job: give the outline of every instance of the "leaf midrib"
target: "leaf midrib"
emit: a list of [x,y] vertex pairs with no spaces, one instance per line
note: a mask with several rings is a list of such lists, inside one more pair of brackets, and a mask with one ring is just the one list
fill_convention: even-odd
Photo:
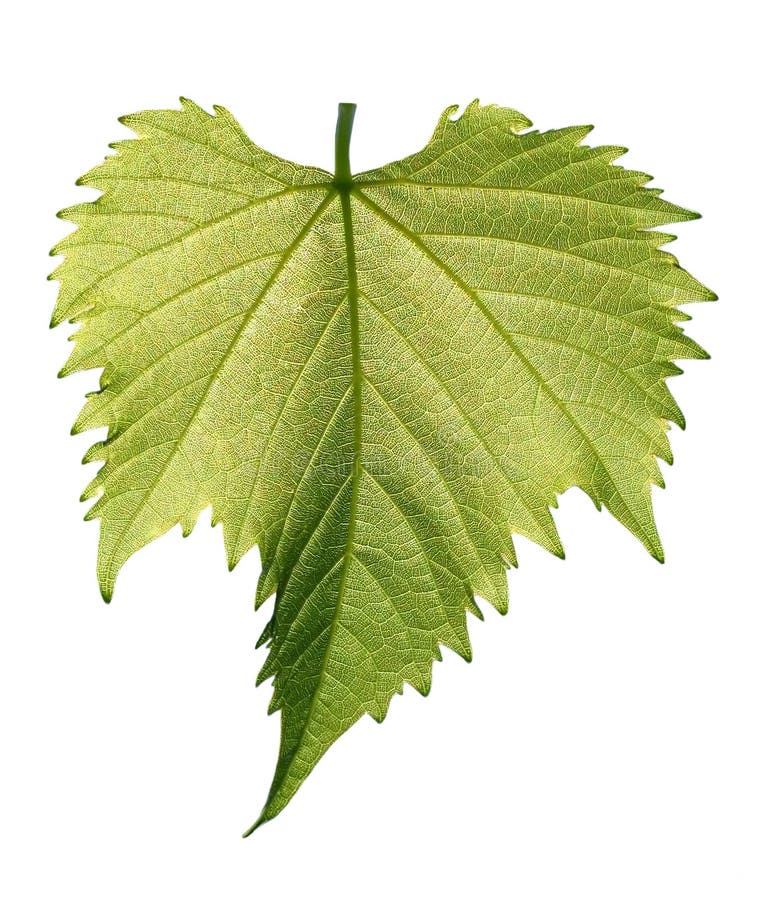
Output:
[[[353,423],[353,455],[352,470],[335,497],[340,493],[349,478],[351,485],[348,530],[343,553],[318,583],[319,585],[341,563],[336,601],[331,614],[330,627],[317,680],[300,733],[303,739],[306,734],[320,695],[334,642],[333,637],[341,609],[350,566],[353,559],[360,484],[362,473],[362,396],[363,376],[360,353],[359,297],[350,198],[351,186],[336,187],[340,202],[346,254],[347,280],[347,295],[350,331],[350,348],[352,373]],[[278,785],[273,790],[258,820],[243,836],[248,835],[265,820],[271,803],[288,775],[301,746],[300,742],[289,759]]]
[[349,188],[338,189],[342,214],[342,223],[345,242],[347,274],[347,294],[350,330],[350,345],[352,373],[353,427],[353,459],[351,476],[351,494],[347,537],[342,559],[339,588],[332,616],[332,627],[321,664],[321,674],[312,697],[302,734],[306,733],[312,713],[319,697],[333,644],[332,637],[341,608],[354,547],[360,484],[362,473],[362,397],[363,377],[360,350],[359,296]]

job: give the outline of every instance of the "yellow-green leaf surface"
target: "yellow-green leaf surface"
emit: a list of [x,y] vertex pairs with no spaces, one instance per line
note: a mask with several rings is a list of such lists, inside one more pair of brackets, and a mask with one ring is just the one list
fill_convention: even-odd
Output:
[[260,677],[275,683],[271,709],[282,711],[282,738],[277,770],[259,824],[280,812],[330,745],[365,712],[380,721],[405,682],[426,694],[441,644],[469,659],[466,613],[479,613],[475,596],[507,610],[506,565],[515,563],[512,532],[524,535],[557,554],[563,553],[550,511],[559,493],[576,484],[613,513],[659,560],[663,557],[651,507],[652,484],[662,484],[657,458],[670,461],[667,425],[683,418],[664,381],[680,371],[673,360],[706,356],[676,323],[688,318],[676,306],[714,296],[659,248],[672,238],[653,227],[697,217],[644,186],[649,176],[613,165],[623,147],[585,147],[586,125],[539,133],[515,110],[473,103],[456,119],[454,106],[444,112],[428,145],[414,156],[352,177],[347,154],[355,107],[343,103],[337,128],[335,174],[281,160],[254,145],[226,109],[211,115],[185,99],[180,110],[143,112],[121,119],[137,134],[78,182],[102,190],[100,198],[60,213],[79,227],[51,251],[66,258],[52,276],[62,283],[53,322],[78,322],[73,351],[62,373],[102,367],[100,390],[90,395],[73,429],[108,428],[85,458],[104,462],[83,498],[98,498],[86,516],[101,520],[98,572],[103,597],[110,600],[119,568],[134,552],[178,523],[186,535],[206,506],[223,528],[229,567],[258,544],[263,564],[256,603],[276,594],[273,614],[261,640],[270,646]]

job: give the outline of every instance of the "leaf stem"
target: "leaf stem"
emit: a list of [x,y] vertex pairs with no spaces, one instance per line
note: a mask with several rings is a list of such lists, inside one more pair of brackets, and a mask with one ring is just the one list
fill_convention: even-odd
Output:
[[349,155],[350,143],[356,107],[356,103],[340,103],[338,109],[338,116],[335,133],[335,160],[334,185],[340,191],[348,191],[352,184],[352,178]]

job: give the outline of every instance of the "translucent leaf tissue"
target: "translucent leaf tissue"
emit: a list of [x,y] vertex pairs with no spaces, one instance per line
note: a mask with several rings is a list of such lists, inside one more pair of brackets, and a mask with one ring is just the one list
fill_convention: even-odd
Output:
[[274,682],[271,710],[282,712],[281,748],[266,804],[252,829],[281,812],[327,749],[365,713],[380,721],[405,682],[427,694],[441,644],[470,659],[467,612],[479,615],[477,597],[507,611],[506,566],[516,564],[511,534],[522,534],[560,556],[563,552],[550,509],[573,484],[610,511],[659,561],[664,557],[652,514],[651,486],[663,484],[657,460],[671,461],[667,430],[684,419],[665,382],[680,371],[675,360],[707,356],[681,329],[683,304],[715,298],[661,247],[674,238],[653,228],[698,217],[645,186],[650,176],[614,165],[624,148],[585,146],[588,125],[538,133],[516,110],[472,103],[456,118],[456,106],[445,110],[428,144],[414,156],[353,176],[348,156],[355,105],[340,104],[333,173],[281,160],[252,143],[225,108],[210,114],[184,98],[180,110],[141,112],[121,119],[138,137],[111,145],[116,152],[78,181],[103,193],[59,214],[79,226],[51,251],[65,258],[52,275],[61,285],[52,323],[77,322],[73,350],[61,374],[102,368],[99,390],[89,395],[73,431],[108,428],[85,458],[103,464],[82,498],[97,498],[86,517],[100,519],[98,575],[103,597],[110,600],[119,570],[131,555],[178,523],[187,535],[206,506],[223,529],[229,567],[257,544],[263,560],[256,605],[274,595],[274,609],[260,642],[269,648],[259,679]]

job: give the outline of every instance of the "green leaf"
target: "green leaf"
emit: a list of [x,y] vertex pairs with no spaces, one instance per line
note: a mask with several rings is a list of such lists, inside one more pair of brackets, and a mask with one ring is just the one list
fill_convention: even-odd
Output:
[[354,177],[347,159],[354,105],[341,105],[334,174],[281,160],[251,143],[229,112],[216,106],[214,117],[185,99],[181,110],[142,112],[122,119],[139,137],[112,145],[117,152],[78,181],[103,194],[60,214],[79,226],[51,252],[67,257],[52,276],[62,282],[53,322],[78,322],[74,349],[61,374],[102,367],[101,389],[90,396],[73,429],[108,428],[85,458],[104,462],[83,498],[98,497],[86,517],[101,519],[98,573],[103,596],[109,601],[119,569],[134,552],[178,523],[188,535],[205,506],[222,525],[229,567],[258,544],[263,564],[256,605],[276,593],[274,612],[260,642],[270,646],[259,680],[274,679],[272,710],[282,710],[282,739],[277,769],[259,824],[280,812],[330,745],[366,712],[380,722],[406,681],[425,695],[441,644],[470,659],[466,612],[479,614],[475,596],[507,611],[505,565],[516,564],[511,534],[519,533],[562,556],[550,509],[559,493],[576,484],[613,513],[659,560],[663,555],[652,512],[651,485],[663,483],[656,458],[671,462],[667,426],[684,420],[664,381],[680,371],[673,360],[706,356],[676,323],[688,318],[676,306],[714,297],[659,247],[673,238],[651,228],[697,217],[644,186],[649,176],[612,165],[624,148],[581,146],[589,126],[537,133],[519,112],[473,102],[457,119],[446,109],[427,147],[411,157]]

